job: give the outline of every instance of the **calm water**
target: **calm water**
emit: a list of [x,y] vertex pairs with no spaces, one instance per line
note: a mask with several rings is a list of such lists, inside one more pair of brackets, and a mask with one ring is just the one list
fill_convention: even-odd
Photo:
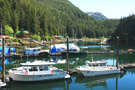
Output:
[[[84,77],[80,75],[74,74],[71,79],[65,80],[45,81],[41,82],[25,83],[10,81],[8,84],[8,86],[1,89],[0,90],[135,90],[135,68],[131,68],[133,69],[128,69],[126,73],[120,74],[111,75],[94,77]],[[93,55],[79,56],[70,56],[69,59],[69,65],[70,69],[74,68],[81,65],[84,65],[86,60],[91,60],[92,56],[95,61],[101,60],[105,60],[107,61],[109,65],[115,65],[116,63],[116,55],[114,54],[91,54]],[[11,59],[13,58],[7,59],[7,62],[6,69],[10,69],[11,68],[15,66],[13,65],[18,64],[22,62],[31,61],[32,61],[36,59],[41,60],[59,62],[64,62],[66,61],[66,57],[59,56],[55,57],[36,58],[38,57],[31,58],[27,58],[22,60],[20,58],[16,59]],[[135,63],[135,53],[131,53],[127,54],[119,54],[119,59],[118,63],[120,64],[127,63]],[[111,46],[103,47],[102,48],[98,46],[92,48],[89,46],[90,47],[85,50],[97,49],[96,50],[112,49],[111,50],[115,49]],[[62,63],[64,64],[58,64],[57,67],[62,68],[65,70],[66,70],[66,63]],[[14,62],[15,64],[11,64]]]

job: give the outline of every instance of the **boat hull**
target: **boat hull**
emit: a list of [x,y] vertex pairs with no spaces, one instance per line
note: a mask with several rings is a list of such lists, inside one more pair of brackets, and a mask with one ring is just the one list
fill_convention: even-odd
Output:
[[90,76],[94,76],[105,75],[114,74],[121,73],[119,69],[114,69],[116,70],[110,70],[100,71],[96,71],[82,70],[78,70],[78,74],[79,73],[86,77]]
[[14,81],[22,81],[26,82],[37,81],[41,81],[50,80],[63,79],[70,78],[70,75],[64,74],[66,73],[54,74],[49,74],[45,75],[47,74],[37,75],[23,75],[17,74],[9,73],[11,77]]

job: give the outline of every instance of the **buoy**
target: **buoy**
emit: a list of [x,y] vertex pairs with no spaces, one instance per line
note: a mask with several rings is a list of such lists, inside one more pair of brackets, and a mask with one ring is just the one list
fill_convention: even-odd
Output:
[[9,82],[10,81],[9,77],[6,77],[5,80],[5,82]]
[[28,75],[28,71],[26,69],[25,74],[26,75]]
[[53,74],[53,70],[51,70],[51,74]]

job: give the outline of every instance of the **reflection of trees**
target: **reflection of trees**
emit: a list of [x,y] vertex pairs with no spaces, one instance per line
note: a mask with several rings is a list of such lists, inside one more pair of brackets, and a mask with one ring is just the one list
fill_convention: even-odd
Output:
[[[106,89],[109,87],[107,86],[107,81],[108,79],[119,78],[121,76],[121,74],[114,74],[114,75],[96,76],[96,77],[77,77],[75,81],[76,83],[85,84],[85,87],[87,87],[87,88],[92,88],[97,86],[102,86],[105,87]],[[116,79],[117,82],[118,82]],[[85,83],[86,83],[86,84]],[[117,84],[117,83],[116,84]],[[117,85],[116,85],[117,86]]]
[[12,90],[51,90],[55,88],[58,88],[64,90],[67,88],[68,88],[68,86],[71,82],[71,80],[54,80],[56,81],[52,80],[54,81],[47,81],[33,82],[13,82],[13,81],[9,83],[9,87],[7,87],[7,89]]

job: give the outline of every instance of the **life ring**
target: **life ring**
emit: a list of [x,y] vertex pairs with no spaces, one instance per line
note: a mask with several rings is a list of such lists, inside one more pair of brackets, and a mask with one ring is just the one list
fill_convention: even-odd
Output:
[[51,74],[53,74],[53,70],[51,70]]
[[28,75],[28,71],[26,69],[25,74],[26,75]]

